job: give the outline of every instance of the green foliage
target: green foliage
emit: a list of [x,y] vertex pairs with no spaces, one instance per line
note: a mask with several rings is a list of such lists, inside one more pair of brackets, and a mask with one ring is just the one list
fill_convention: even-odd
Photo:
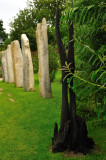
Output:
[[57,71],[60,67],[60,60],[58,52],[57,46],[53,45],[54,46],[50,45],[49,46],[48,48],[49,52],[49,68],[50,78],[51,82],[55,79],[55,75]]
[[[105,58],[104,51],[101,53],[100,51],[96,52],[93,50],[88,46],[83,45],[87,50],[88,48],[90,52],[92,52],[93,57],[96,53],[96,57],[94,57],[93,61],[91,62],[95,64],[97,60],[99,64],[99,69],[96,69],[92,70],[91,74],[89,76],[89,80],[91,81],[88,81],[85,79],[81,77],[78,76],[80,75],[76,72],[75,74],[72,74],[70,70],[68,64],[66,68],[69,72],[68,76],[70,74],[72,75],[71,78],[68,78],[68,81],[69,85],[72,78],[74,79],[74,84],[72,88],[76,94],[77,98],[78,101],[78,98],[81,102],[82,101],[86,99],[87,100],[89,96],[90,101],[89,102],[88,100],[88,104],[91,100],[92,101],[96,102],[93,104],[93,107],[98,114],[98,118],[100,118],[101,115],[106,113],[106,107],[105,109],[106,103],[106,99],[104,95],[105,95],[106,85],[105,80],[106,74],[105,70],[106,70],[105,62]],[[88,58],[88,62],[92,59],[90,57],[90,60]],[[86,109],[85,109],[87,112],[87,106]],[[81,44],[80,41],[79,43]],[[87,101],[86,104],[87,105]],[[103,47],[102,48],[103,50]],[[82,107],[83,109],[83,106]]]
[[56,44],[56,40],[55,27],[53,26],[48,26],[47,30],[48,38],[48,43],[52,45]]
[[73,6],[73,8],[69,7],[71,6],[71,1],[67,1],[65,5],[66,9],[62,12],[61,21],[61,29],[63,40],[67,50],[67,48],[69,41],[68,34],[68,27],[67,25],[69,20],[74,23],[74,27],[75,57],[75,63],[76,69],[74,77],[74,83],[73,90],[75,91],[77,99],[77,112],[88,116],[96,114],[95,113],[95,111],[98,115],[98,117],[105,114],[106,113],[105,104],[106,106],[106,101],[104,96],[105,90],[105,79],[106,75],[105,68],[106,70],[105,63],[105,58],[106,60],[105,53],[106,49],[105,48],[105,16],[105,5],[106,5],[104,1],[97,0],[97,1],[93,0],[89,1],[90,0],[75,0]]
[[32,52],[32,59],[34,72],[35,73],[39,72],[38,71],[38,53],[36,52]]
[[[77,0],[77,1],[74,2],[74,6],[73,8],[69,7],[71,6],[71,4],[69,0],[66,4],[66,8],[62,13],[61,21],[65,21],[64,22],[71,20],[71,22],[73,21],[75,23],[80,23],[81,25],[85,23],[89,23],[87,22],[93,23],[94,21],[94,24],[96,19],[96,23],[101,20],[102,17],[104,23],[105,21],[105,4],[106,6],[105,2],[100,3],[102,2],[100,1],[94,1],[94,0],[91,2],[90,0],[88,4],[87,1],[88,0],[82,1],[82,2]],[[79,6],[80,4],[80,8]],[[80,3],[77,3],[78,2]]]
[[[55,75],[57,71],[60,67],[60,60],[57,47],[56,45],[50,45],[48,46],[49,56],[49,69],[51,83],[55,78]],[[39,69],[38,64],[38,53],[32,53],[32,58],[34,69],[34,73],[37,73],[38,71],[38,67]]]
[[4,28],[3,27],[3,22],[4,21],[0,20],[0,42],[4,42],[7,37],[7,35]]
[[106,121],[106,116],[104,116],[104,117],[99,119],[95,118],[90,118],[88,122],[87,123],[87,129],[90,130],[91,130],[101,125],[105,125]]
[[31,1],[33,2],[29,1],[28,5],[29,3],[29,7],[35,16],[35,19],[38,23],[42,21],[43,18],[46,18],[48,24],[53,24],[51,25],[55,24],[55,18],[54,20],[56,9],[56,0],[38,0],[40,1],[36,0]]
[[0,18],[0,49],[1,51],[4,45],[4,42],[8,36],[7,33],[6,33],[4,28],[3,27],[3,22]]
[[15,16],[13,22],[10,23],[11,29],[10,35],[11,41],[15,40],[19,40],[20,43],[21,41],[21,36],[22,34],[26,34],[30,42],[31,51],[32,50],[36,50],[37,46],[36,48],[36,40],[35,33],[35,29],[37,22],[35,20],[35,15],[33,15],[33,13],[28,9],[26,9],[22,10],[24,11],[20,10],[16,17]]
[[12,41],[11,38],[6,38],[5,42],[4,40],[3,50],[6,50],[8,45],[11,44]]
[[[105,44],[105,30],[106,26],[105,21],[105,6],[106,4],[103,2],[102,4],[101,1],[90,1],[84,0],[86,1],[81,0],[81,1],[76,0],[74,3],[74,7],[72,8],[70,8],[70,1],[66,3],[66,9],[62,12],[61,21],[61,30],[63,35],[64,33],[64,37],[68,37],[67,33],[68,27],[67,25],[69,20],[74,23],[74,33],[76,37],[84,43],[89,45],[92,49],[97,50],[103,45]],[[66,46],[68,46],[68,38],[65,38],[66,42]]]
[[42,0],[36,1],[38,0],[33,0],[31,3],[29,0],[28,4],[28,8],[23,9],[25,10],[20,10],[16,17],[15,16],[12,22],[11,20],[10,26],[11,28],[10,37],[12,41],[17,39],[17,40],[21,41],[21,34],[26,34],[29,39],[30,43],[31,50],[34,51],[37,49],[36,40],[35,32],[37,25],[37,23],[41,23],[42,19],[45,18],[46,18],[48,26],[48,38],[49,44],[53,42],[57,42],[56,41],[54,30],[54,27],[52,27],[54,23],[55,19],[54,20],[55,15],[56,5],[56,0]]

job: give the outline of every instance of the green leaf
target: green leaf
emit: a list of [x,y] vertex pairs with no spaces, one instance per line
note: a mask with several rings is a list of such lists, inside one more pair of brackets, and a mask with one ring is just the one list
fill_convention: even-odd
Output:
[[87,45],[85,45],[83,46],[91,52],[95,54],[96,52],[91,48]]
[[96,81],[97,77],[98,77],[98,73],[101,72],[105,71],[104,70],[102,67],[97,70],[92,72],[91,75],[91,81]]
[[96,56],[92,63],[92,65],[96,65],[94,64],[98,61],[98,57]]
[[94,5],[89,5],[91,6],[87,6],[88,11],[89,10],[94,7],[96,6]]
[[98,111],[98,117],[99,119],[102,113],[101,110],[101,106]]
[[101,80],[101,84],[105,83],[106,73],[106,71],[104,71],[104,73],[103,71],[97,79],[96,82],[98,82],[98,80]]

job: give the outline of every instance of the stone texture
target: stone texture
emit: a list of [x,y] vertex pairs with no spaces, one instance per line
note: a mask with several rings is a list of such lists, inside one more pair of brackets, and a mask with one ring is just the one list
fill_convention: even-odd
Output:
[[33,91],[35,90],[34,85],[34,79],[33,66],[32,61],[30,48],[29,43],[29,41],[26,35],[24,34],[22,34],[21,37],[22,53],[23,55],[23,68],[24,82],[24,87],[25,91]]
[[42,23],[38,23],[37,26],[36,35],[37,45],[38,51],[39,67],[39,77],[40,89],[40,93],[43,98],[48,98],[52,96],[51,89],[50,79],[49,70],[49,65],[48,50],[48,44],[47,29],[46,19],[44,18],[43,17]]
[[2,51],[1,53],[1,57],[2,69],[2,75],[3,81],[8,82],[8,78],[7,69],[7,64],[6,55],[6,51]]
[[19,41],[17,40],[13,41],[11,44],[11,48],[13,60],[13,64],[14,76],[14,82],[16,87],[23,87],[23,60],[22,53],[20,47]]
[[7,66],[7,72],[8,76],[7,74],[8,78],[8,83],[14,83],[14,77],[13,64],[12,54],[11,49],[11,45],[8,45],[6,52],[6,56]]

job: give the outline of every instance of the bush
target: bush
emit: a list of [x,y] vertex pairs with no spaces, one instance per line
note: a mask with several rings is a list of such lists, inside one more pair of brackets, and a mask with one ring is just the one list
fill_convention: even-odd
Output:
[[[56,45],[49,45],[48,49],[49,51],[49,70],[51,83],[55,78],[56,71],[60,68],[60,60],[58,52],[57,47]],[[38,56],[37,52],[35,53],[33,52],[32,54],[32,58],[34,70],[34,73],[37,73],[38,71]]]

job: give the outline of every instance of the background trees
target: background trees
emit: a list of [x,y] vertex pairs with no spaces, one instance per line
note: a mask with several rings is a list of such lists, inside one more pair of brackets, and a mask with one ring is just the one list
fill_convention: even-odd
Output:
[[4,42],[8,36],[7,33],[6,33],[4,28],[3,27],[3,22],[4,21],[0,20],[0,49],[1,51],[4,43]]
[[30,2],[28,3],[30,8],[32,9],[30,10],[33,10],[34,15],[36,12],[36,22],[39,22],[37,23],[41,22],[41,21],[43,18],[44,16],[46,19],[48,24],[54,25],[55,24],[55,20],[54,16],[55,18],[56,6],[56,0],[38,0],[40,1],[36,0],[31,1],[33,2],[28,1]]
[[14,21],[10,23],[11,28],[10,35],[12,41],[16,39],[20,41],[21,41],[21,34],[23,34],[23,33],[27,35],[30,41],[30,46],[32,50],[35,50],[36,48],[35,32],[36,21],[34,20],[36,20],[35,17],[36,14],[32,14],[34,13],[32,11],[28,9],[24,9],[23,12],[21,9],[17,15],[17,17],[14,17]]
[[42,0],[36,1],[38,0],[33,0],[31,3],[29,0],[28,5],[28,7],[23,10],[20,10],[16,17],[14,17],[14,20],[10,23],[11,29],[10,36],[12,41],[16,39],[20,41],[20,37],[22,33],[25,33],[28,37],[30,41],[30,46],[33,51],[37,49],[35,36],[35,32],[37,24],[37,23],[41,22],[41,20],[45,17],[47,21],[48,27],[48,39],[50,39],[49,43],[55,42],[56,40],[54,32],[55,13],[56,5],[56,1],[54,0]]
[[[7,39],[8,35],[5,31],[5,29],[3,27],[3,22],[0,18],[0,53],[4,48],[4,41]],[[1,52],[0,55],[0,77],[2,77],[1,66]]]

